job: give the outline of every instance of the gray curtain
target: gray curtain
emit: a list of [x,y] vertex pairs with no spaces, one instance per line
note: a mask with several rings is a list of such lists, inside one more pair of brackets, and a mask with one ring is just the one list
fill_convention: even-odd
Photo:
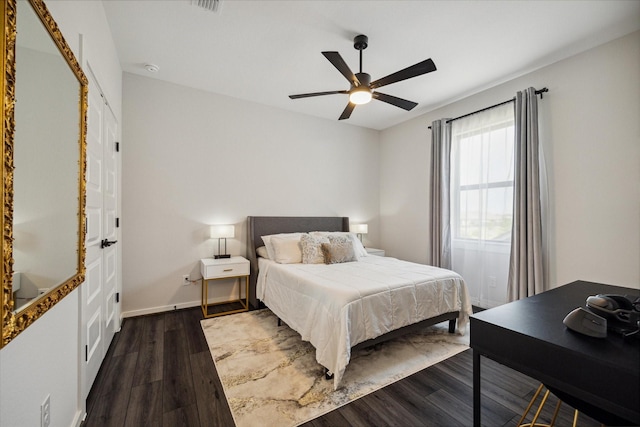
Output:
[[451,269],[451,261],[450,248],[451,244],[450,223],[450,164],[451,142],[451,125],[446,118],[432,122],[431,129],[432,140],[431,163],[431,222],[430,226],[431,234],[431,257],[430,264],[434,266]]
[[542,237],[542,224],[540,196],[539,151],[537,98],[534,88],[529,88],[525,91],[517,93],[515,99],[515,156],[514,179],[514,207],[510,262],[508,285],[508,295],[509,301],[521,299],[545,291],[543,268]]

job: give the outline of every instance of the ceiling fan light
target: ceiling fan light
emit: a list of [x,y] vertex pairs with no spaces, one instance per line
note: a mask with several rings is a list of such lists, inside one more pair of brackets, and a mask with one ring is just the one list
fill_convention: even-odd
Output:
[[362,89],[357,89],[351,92],[349,98],[350,102],[354,104],[359,105],[365,104],[371,101],[372,97],[371,91],[365,87],[360,88]]

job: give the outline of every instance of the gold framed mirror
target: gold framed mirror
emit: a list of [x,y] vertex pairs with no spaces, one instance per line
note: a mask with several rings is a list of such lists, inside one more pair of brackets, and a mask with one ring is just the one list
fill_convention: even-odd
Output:
[[88,81],[43,0],[3,0],[0,17],[4,31],[2,41],[2,89],[3,93],[2,170],[2,263],[0,270],[2,281],[0,312],[2,337],[0,347],[7,344],[83,282],[85,273],[85,245],[86,149]]

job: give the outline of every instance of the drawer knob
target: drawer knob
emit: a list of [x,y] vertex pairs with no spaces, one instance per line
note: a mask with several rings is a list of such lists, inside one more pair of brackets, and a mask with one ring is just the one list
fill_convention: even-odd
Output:
[[224,269],[223,272],[229,272],[234,270],[231,268],[227,269]]

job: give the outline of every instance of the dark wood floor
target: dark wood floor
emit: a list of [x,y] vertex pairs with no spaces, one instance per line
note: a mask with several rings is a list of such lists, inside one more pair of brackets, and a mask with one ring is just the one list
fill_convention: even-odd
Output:
[[[82,427],[105,426],[180,426],[203,427],[234,426],[233,420],[200,325],[202,315],[199,307],[159,314],[125,319],[120,332],[115,336],[87,401],[87,417]],[[472,360],[471,349],[305,424],[304,427],[337,426],[472,426]],[[538,387],[538,382],[508,368],[483,358],[482,407],[483,424],[490,426],[515,426],[522,412]],[[571,425],[574,410],[563,404],[556,425],[561,426]],[[551,397],[541,416],[548,422],[557,399]],[[588,427],[601,425],[580,413],[579,426]]]

